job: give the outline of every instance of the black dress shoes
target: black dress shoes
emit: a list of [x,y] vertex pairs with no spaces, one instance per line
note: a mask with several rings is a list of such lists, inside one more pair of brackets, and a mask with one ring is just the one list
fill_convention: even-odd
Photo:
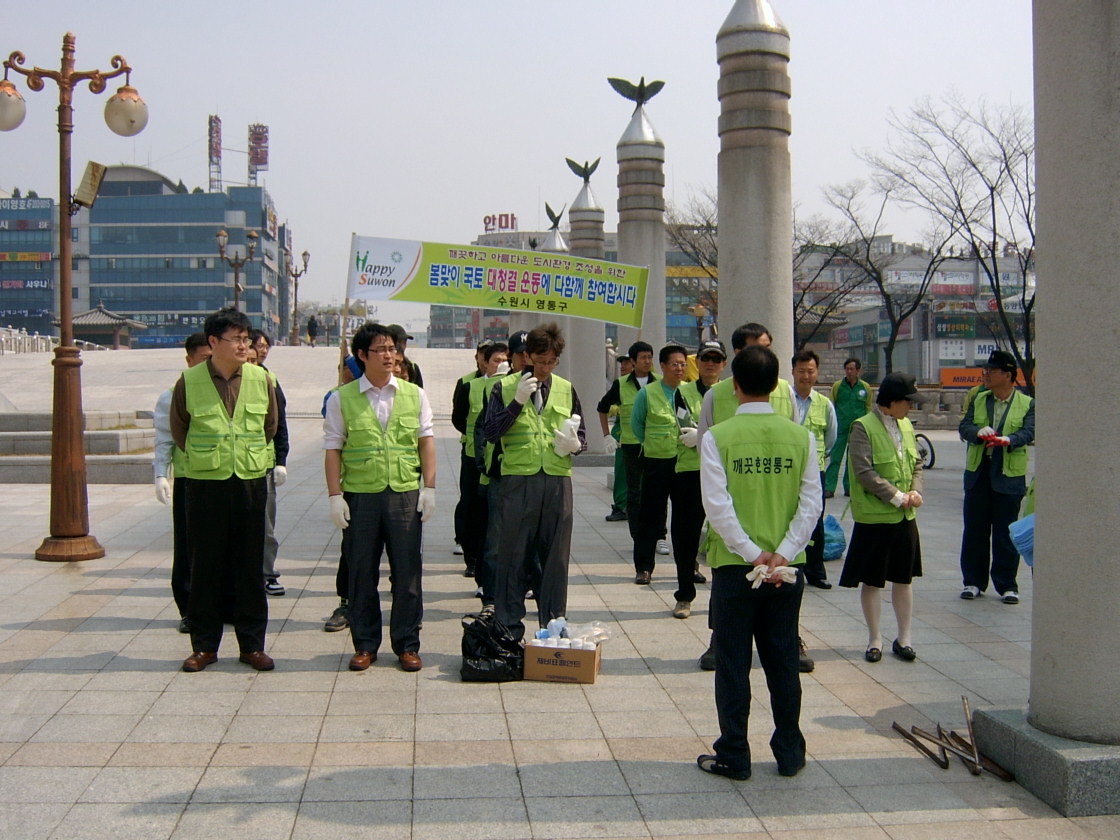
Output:
[[913,661],[917,658],[916,653],[911,646],[902,646],[896,638],[892,645],[892,652],[898,657],[906,661]]

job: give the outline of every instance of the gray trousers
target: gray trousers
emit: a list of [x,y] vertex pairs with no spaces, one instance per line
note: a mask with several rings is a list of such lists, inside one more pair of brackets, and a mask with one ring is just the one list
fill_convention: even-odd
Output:
[[[538,620],[543,627],[550,619],[566,615],[568,576],[573,514],[571,480],[566,476],[550,476],[542,471],[532,476],[505,475],[500,479],[499,498],[499,518],[501,533],[498,548],[495,593],[496,616],[520,639],[524,636],[525,593],[532,584],[538,605]],[[539,583],[533,580],[532,558],[539,558],[541,566]]]
[[263,575],[265,579],[275,578],[279,576],[276,570],[279,543],[275,536],[276,502],[276,488],[274,474],[270,469],[266,476],[267,495],[265,505],[265,524],[263,558]]

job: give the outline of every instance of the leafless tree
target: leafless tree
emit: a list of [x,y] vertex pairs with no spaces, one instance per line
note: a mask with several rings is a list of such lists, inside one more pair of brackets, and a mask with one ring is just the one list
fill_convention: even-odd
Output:
[[1027,391],[1033,395],[1034,339],[1035,176],[1034,169],[1035,150],[1032,120],[1021,106],[994,107],[982,101],[972,106],[953,94],[937,103],[927,99],[915,105],[903,117],[892,112],[889,123],[893,136],[885,153],[864,155],[878,179],[900,202],[926,211],[953,232],[962,252],[974,259],[994,299],[994,325],[999,342],[1013,352],[1024,375]]
[[916,312],[927,295],[932,281],[948,255],[948,246],[956,232],[940,225],[928,234],[920,254],[923,258],[920,271],[905,273],[920,275],[915,279],[896,277],[892,270],[904,256],[882,232],[885,215],[892,200],[892,189],[888,184],[870,188],[866,182],[854,181],[847,184],[828,187],[825,191],[825,199],[838,212],[846,227],[841,248],[843,254],[850,262],[853,271],[876,289],[890,326],[890,331],[884,351],[884,373],[893,371],[893,352],[903,323]]
[[835,271],[835,259],[844,255],[839,226],[819,215],[802,220],[795,213],[793,230],[793,311],[797,351],[801,350],[815,338],[830,317],[842,310],[853,294],[866,284],[866,277],[860,273]]

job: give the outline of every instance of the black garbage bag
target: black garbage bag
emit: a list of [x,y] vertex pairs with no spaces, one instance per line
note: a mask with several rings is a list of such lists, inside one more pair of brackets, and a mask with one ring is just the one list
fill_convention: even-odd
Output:
[[462,621],[463,626],[461,679],[466,682],[495,682],[518,681],[523,678],[524,656],[522,646],[506,626],[492,615],[466,615]]

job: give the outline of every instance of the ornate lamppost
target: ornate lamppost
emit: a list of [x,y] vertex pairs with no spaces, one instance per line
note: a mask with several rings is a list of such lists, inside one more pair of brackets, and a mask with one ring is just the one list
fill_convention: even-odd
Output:
[[291,345],[298,346],[299,342],[298,293],[298,281],[307,272],[310,255],[306,249],[301,255],[303,268],[299,269],[293,266],[289,253],[288,272],[293,284],[293,307],[289,341]]
[[26,77],[31,91],[43,91],[47,80],[53,81],[59,89],[58,123],[59,145],[59,301],[60,345],[55,349],[52,439],[50,532],[34,555],[40,560],[71,561],[101,558],[106,552],[89,530],[80,371],[80,351],[73,343],[71,216],[79,210],[71,192],[71,144],[73,129],[73,90],[84,82],[95,95],[104,92],[108,80],[125,74],[125,83],[107,102],[104,114],[107,125],[116,134],[127,137],[137,134],[147,125],[148,107],[129,83],[131,68],[120,54],[111,58],[112,72],[75,70],[75,35],[68,33],[63,37],[61,67],[57,71],[38,68],[24,69],[25,54],[16,50],[3,62],[4,78],[0,83],[0,130],[9,131],[21,125],[26,113],[26,103],[7,77],[10,70]]
[[242,259],[239,252],[235,251],[231,259],[226,253],[226,246],[228,242],[228,233],[223,229],[217,232],[216,237],[220,259],[230,266],[234,272],[234,309],[240,310],[240,293],[244,290],[239,281],[241,269],[253,260],[255,248],[259,237],[257,233],[251,230],[246,234],[247,244],[247,256]]

